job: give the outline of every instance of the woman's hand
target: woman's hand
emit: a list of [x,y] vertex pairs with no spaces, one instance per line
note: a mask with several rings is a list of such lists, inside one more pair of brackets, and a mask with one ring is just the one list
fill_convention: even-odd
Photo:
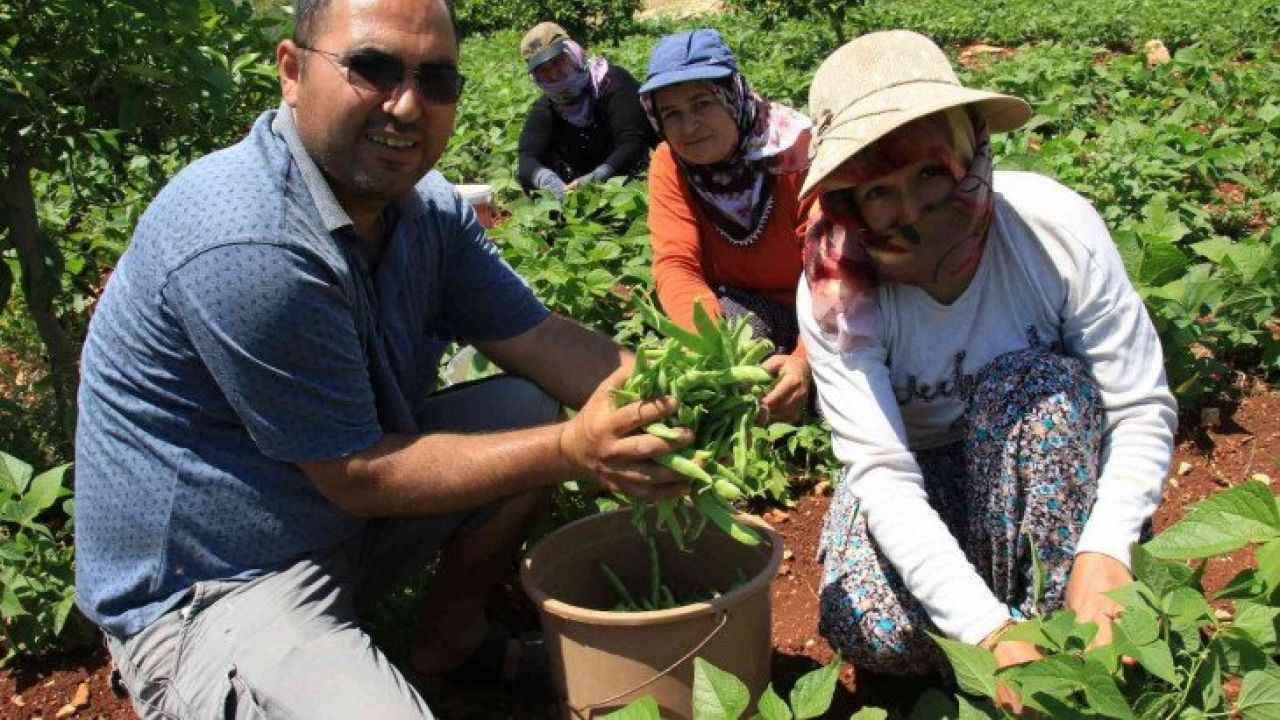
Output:
[[[998,628],[979,644],[983,647],[990,649],[995,658],[998,669],[1033,662],[1043,658],[1043,654],[1033,643],[1022,641],[1002,641],[999,637],[1015,625],[1011,622]],[[1005,682],[997,680],[995,701],[997,705],[1019,716],[1023,708],[1020,697]]]
[[764,361],[761,366],[779,379],[762,400],[764,411],[761,418],[762,423],[773,421],[792,423],[799,420],[808,402],[812,382],[809,364],[805,358],[794,355],[774,355]]
[[[1043,654],[1033,643],[1021,641],[1004,641],[996,643],[992,650],[996,660],[998,669],[1015,665],[1030,663],[1043,658]],[[1011,712],[1020,715],[1023,708],[1020,697],[1005,682],[997,680],[995,703]]]
[[[1123,563],[1108,555],[1095,552],[1082,552],[1075,556],[1065,594],[1065,606],[1076,613],[1077,622],[1095,622],[1099,628],[1091,647],[1106,645],[1112,641],[1112,621],[1122,612],[1123,607],[1104,593],[1131,583],[1132,575]],[[1128,665],[1134,662],[1131,658],[1123,658]]]

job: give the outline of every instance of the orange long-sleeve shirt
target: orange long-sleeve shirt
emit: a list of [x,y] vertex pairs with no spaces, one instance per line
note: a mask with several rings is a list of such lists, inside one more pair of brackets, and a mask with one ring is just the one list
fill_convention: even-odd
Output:
[[[662,142],[652,157],[649,178],[649,224],[653,254],[653,276],[661,307],[678,325],[693,330],[692,316],[694,303],[699,301],[714,318],[720,316],[720,307],[711,285],[721,285],[755,292],[773,301],[794,308],[796,287],[802,272],[802,239],[797,232],[807,217],[816,195],[802,202],[797,199],[804,177],[803,171],[774,176],[774,207],[763,232],[752,246],[736,247],[721,236],[694,198],[694,192],[680,173],[668,143]],[[798,345],[794,354],[805,355],[803,345]]]

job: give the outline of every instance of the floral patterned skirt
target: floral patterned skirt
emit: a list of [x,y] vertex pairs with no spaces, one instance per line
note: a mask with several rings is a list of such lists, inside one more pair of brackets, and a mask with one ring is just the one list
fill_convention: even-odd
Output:
[[[948,446],[916,452],[930,505],[937,511],[981,577],[1017,617],[1046,613],[1062,607],[1074,550],[1095,499],[1105,417],[1098,388],[1081,361],[1037,348],[1004,354],[983,368],[963,423],[964,439]],[[946,670],[943,654],[925,632],[938,632],[921,604],[907,591],[900,577],[869,535],[864,517],[857,517],[857,502],[848,487],[841,487],[832,501],[820,545],[824,563],[820,610],[820,631],[837,651],[860,668],[893,675],[924,675]],[[1030,536],[1033,540],[1046,574],[1041,607],[1034,607]]]
[[799,330],[794,307],[790,307],[774,301],[752,291],[729,287],[721,285],[714,289],[724,317],[729,318],[745,316],[753,331],[755,337],[766,337],[774,343],[777,353],[788,354],[796,347]]

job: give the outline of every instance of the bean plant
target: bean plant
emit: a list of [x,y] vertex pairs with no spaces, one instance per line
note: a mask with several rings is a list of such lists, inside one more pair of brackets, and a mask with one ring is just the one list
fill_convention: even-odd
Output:
[[[1036,662],[999,669],[991,651],[934,635],[950,664],[960,693],[950,698],[935,690],[925,691],[909,715],[910,720],[1012,718],[1018,717],[995,704],[997,683],[1006,684],[1020,696],[1027,715],[1074,720],[1202,720],[1211,718],[1280,719],[1280,647],[1280,501],[1265,482],[1250,480],[1206,499],[1190,509],[1183,519],[1144,545],[1133,545],[1132,562],[1135,581],[1108,594],[1125,608],[1113,625],[1113,643],[1093,646],[1098,629],[1093,622],[1079,622],[1071,610],[1061,610],[1020,623],[1001,637],[1034,643],[1045,656]],[[744,684],[700,661],[695,677],[693,712],[694,720],[738,720],[750,701]],[[759,700],[757,719],[776,720],[819,716],[829,708],[837,662],[799,680],[789,709],[769,688]],[[1253,545],[1257,567],[1244,570],[1207,601],[1202,582],[1207,559]],[[660,716],[652,699],[642,699],[610,717],[620,720],[655,720]],[[801,706],[823,708],[815,715],[797,710],[797,692],[804,697],[818,686],[826,695]],[[851,720],[883,720],[889,713],[869,706],[854,714]],[[1229,679],[1240,680],[1233,699],[1225,689]]]
[[[679,407],[668,423],[651,423],[645,431],[663,439],[675,439],[683,429],[695,434],[691,446],[657,458],[658,462],[691,480],[688,499],[660,501],[654,505],[653,529],[669,531],[677,547],[684,548],[686,530],[699,531],[706,519],[742,543],[756,544],[761,540],[755,532],[734,521],[732,503],[745,497],[764,495],[769,489],[771,462],[761,455],[766,433],[756,426],[762,399],[775,380],[759,363],[775,350],[769,339],[754,337],[750,325],[741,317],[714,322],[699,304],[695,304],[693,317],[697,332],[685,330],[656,309],[651,303],[638,297],[633,306],[648,326],[660,332],[662,339],[644,341],[636,350],[634,372],[621,388],[614,391],[614,402],[620,406],[640,400],[669,396],[675,399]],[[638,526],[646,529],[647,503],[634,505]],[[697,511],[692,523],[686,520],[689,505]],[[779,493],[785,490],[785,477],[780,488],[773,488]]]
[[21,654],[36,654],[54,647],[72,612],[74,599],[73,551],[68,523],[74,507],[64,480],[70,464],[59,465],[34,476],[31,465],[0,451],[0,638],[0,666]]

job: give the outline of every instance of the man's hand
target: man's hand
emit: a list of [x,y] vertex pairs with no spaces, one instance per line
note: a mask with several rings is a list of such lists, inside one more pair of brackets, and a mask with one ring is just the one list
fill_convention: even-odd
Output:
[[778,378],[774,386],[762,400],[764,412],[761,419],[762,424],[773,421],[793,423],[800,419],[807,405],[812,384],[810,369],[806,359],[793,355],[772,355],[761,364],[763,368]]
[[[1108,555],[1095,552],[1082,552],[1075,556],[1065,594],[1065,607],[1076,612],[1077,622],[1083,623],[1091,621],[1097,624],[1098,632],[1090,647],[1108,645],[1112,640],[1112,621],[1122,612],[1123,607],[1104,593],[1131,583],[1132,575],[1122,562]],[[1133,664],[1134,659],[1122,658],[1126,664]]]
[[637,431],[672,414],[678,405],[670,397],[637,402],[616,409],[610,391],[622,385],[630,375],[631,367],[626,363],[602,382],[576,416],[564,425],[560,438],[560,451],[570,463],[597,478],[610,491],[621,492],[642,500],[653,500],[681,496],[689,491],[687,478],[653,462],[652,458],[681,449],[693,441],[693,433],[682,428],[682,439],[669,441]]

